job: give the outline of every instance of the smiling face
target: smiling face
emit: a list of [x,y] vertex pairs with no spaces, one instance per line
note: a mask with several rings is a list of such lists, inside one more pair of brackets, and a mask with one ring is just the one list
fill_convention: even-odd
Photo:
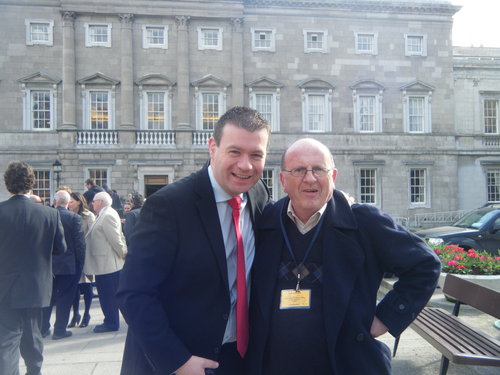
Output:
[[304,224],[309,218],[329,201],[335,188],[335,180],[337,175],[337,171],[334,167],[333,161],[327,148],[319,142],[309,139],[304,139],[296,142],[287,150],[283,163],[283,169],[288,170],[299,168],[305,168],[308,170],[315,168],[321,168],[330,170],[325,176],[319,177],[315,177],[309,170],[304,177],[294,177],[288,172],[280,171],[280,180],[284,190],[290,198],[295,213]]
[[210,161],[214,176],[221,187],[224,191],[233,197],[239,194],[247,192],[260,178],[265,165],[266,149],[269,135],[266,129],[262,129],[251,132],[228,123],[223,127],[221,141],[217,146],[214,138],[210,138],[209,143]]

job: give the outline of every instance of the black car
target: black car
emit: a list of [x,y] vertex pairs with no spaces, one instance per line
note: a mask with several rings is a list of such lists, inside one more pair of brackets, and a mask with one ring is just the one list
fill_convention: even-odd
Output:
[[417,235],[429,241],[431,245],[448,244],[455,244],[466,249],[486,250],[493,255],[497,255],[500,248],[500,205],[488,205],[471,211],[455,223],[450,226],[445,226],[416,231]]

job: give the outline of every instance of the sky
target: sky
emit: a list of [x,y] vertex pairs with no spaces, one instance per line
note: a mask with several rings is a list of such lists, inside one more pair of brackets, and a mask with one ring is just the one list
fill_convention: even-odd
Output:
[[454,18],[453,33],[453,45],[466,47],[473,46],[478,47],[482,45],[485,47],[500,47],[500,0],[452,0],[453,4],[463,6],[461,10],[455,14]]

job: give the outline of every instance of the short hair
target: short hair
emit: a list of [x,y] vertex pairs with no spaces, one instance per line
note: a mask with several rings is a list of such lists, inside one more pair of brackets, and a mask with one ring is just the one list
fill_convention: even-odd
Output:
[[85,185],[86,184],[93,186],[95,185],[95,183],[94,179],[90,178],[89,178],[85,181]]
[[144,203],[144,198],[141,194],[137,193],[134,193],[132,194],[131,203],[133,207],[133,208],[137,208],[142,207],[142,206]]
[[63,185],[61,185],[56,188],[56,192],[59,191],[63,190],[69,192],[67,193],[71,194],[72,190],[69,186]]
[[109,193],[102,191],[104,192],[100,192],[96,193],[93,199],[95,200],[99,200],[103,201],[105,206],[111,206],[112,202],[112,199]]
[[11,194],[27,193],[32,190],[35,185],[35,174],[33,169],[28,163],[16,161],[9,164],[4,174],[4,181],[7,189]]
[[80,193],[78,192],[71,192],[70,195],[72,199],[81,203],[82,204],[78,205],[78,211],[77,213],[81,216],[84,211],[88,211],[89,209],[86,198]]
[[70,194],[65,190],[59,190],[55,193],[54,198],[56,205],[65,206],[69,203],[70,198]]
[[251,108],[240,106],[235,106],[230,109],[223,115],[219,119],[216,124],[213,135],[216,145],[219,147],[224,126],[229,123],[235,126],[246,130],[250,132],[254,132],[258,130],[265,129],[270,135],[270,126],[267,120],[257,111]]

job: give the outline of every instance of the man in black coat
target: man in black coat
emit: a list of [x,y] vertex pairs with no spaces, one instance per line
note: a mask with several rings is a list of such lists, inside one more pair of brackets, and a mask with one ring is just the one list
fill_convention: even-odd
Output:
[[40,332],[41,308],[49,305],[52,288],[52,254],[63,254],[66,250],[64,231],[58,210],[32,203],[28,197],[28,192],[34,187],[35,177],[32,167],[23,162],[12,162],[8,167],[4,175],[5,184],[12,197],[6,201],[0,203],[0,375],[19,375],[19,353],[24,357],[28,375],[39,375],[43,360],[43,343]]
[[83,195],[87,202],[88,206],[92,212],[96,213],[95,212],[93,208],[92,203],[94,196],[99,192],[101,192],[105,190],[101,187],[95,184],[95,182],[92,178],[88,178],[85,182],[85,185],[88,190],[83,193]]
[[[269,125],[256,111],[242,107],[234,107],[220,118],[209,142],[210,164],[192,175],[163,188],[147,199],[133,234],[130,249],[121,276],[117,296],[120,308],[128,324],[128,331],[121,371],[122,375],[184,374],[205,375],[205,369],[216,375],[242,374],[245,349],[244,324],[238,332],[236,323],[244,320],[245,309],[240,309],[239,320],[236,312],[238,303],[247,304],[247,298],[237,297],[237,289],[248,284],[254,249],[253,223],[259,216],[268,198],[268,190],[260,179],[264,165],[269,134]],[[236,230],[232,222],[234,213],[229,201],[242,199],[241,214],[239,220],[244,247],[244,265],[241,269],[236,263],[243,258],[236,255],[238,251]],[[237,288],[237,269],[241,270],[240,284]]]
[[130,242],[131,238],[134,228],[138,221],[139,217],[144,201],[144,199],[142,195],[138,193],[133,193],[131,200],[132,209],[125,215],[125,219],[123,223],[123,232],[125,236],[126,240],[127,246],[130,246]]
[[85,243],[85,237],[82,226],[82,220],[80,216],[68,210],[70,196],[67,191],[61,190],[55,193],[54,204],[60,215],[64,230],[67,247],[67,253],[53,256],[53,270],[54,278],[52,298],[50,306],[44,309],[43,313],[42,330],[42,334],[44,337],[50,333],[50,318],[53,306],[56,305],[56,317],[52,339],[56,340],[65,338],[71,336],[73,332],[65,330],[68,324],[70,311],[78,285],[84,263],[86,246]]

